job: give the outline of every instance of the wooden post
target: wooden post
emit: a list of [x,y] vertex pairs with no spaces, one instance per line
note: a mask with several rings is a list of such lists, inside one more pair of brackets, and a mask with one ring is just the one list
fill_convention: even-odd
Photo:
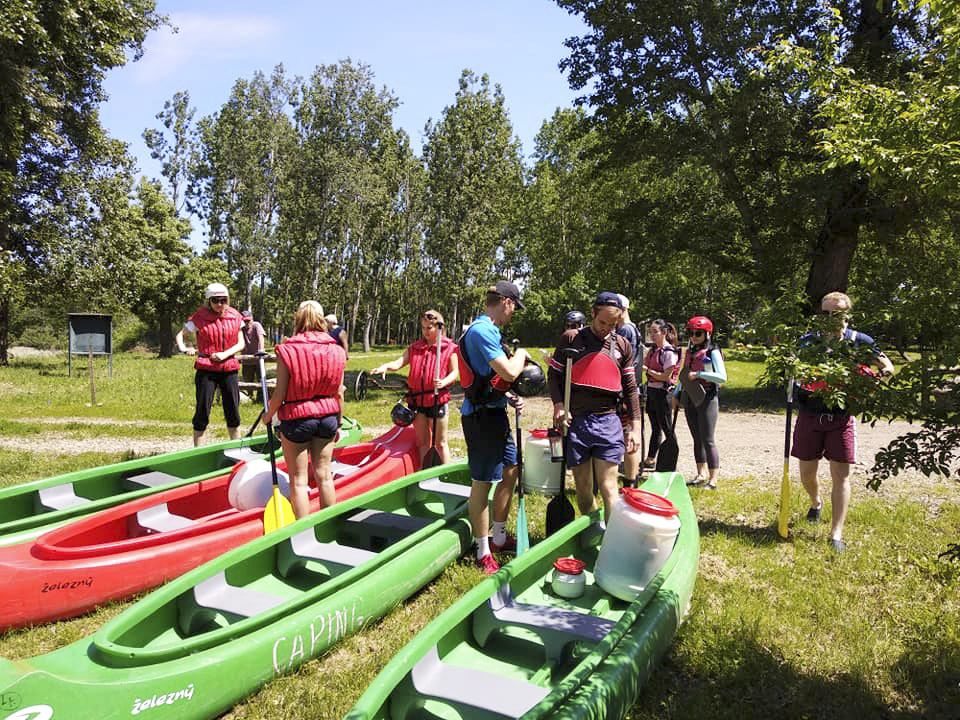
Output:
[[96,402],[95,397],[95,389],[94,374],[93,357],[92,346],[88,343],[88,360],[90,384],[91,400],[91,406],[95,406]]

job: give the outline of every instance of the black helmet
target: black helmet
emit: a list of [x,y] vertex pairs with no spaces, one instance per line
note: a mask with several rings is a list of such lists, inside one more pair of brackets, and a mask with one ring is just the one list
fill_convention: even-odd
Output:
[[391,417],[395,425],[402,427],[409,426],[414,420],[416,413],[401,401],[398,401],[391,410]]
[[577,324],[582,326],[586,324],[586,317],[581,311],[575,310],[567,313],[564,318],[564,327]]
[[520,374],[513,382],[511,386],[512,390],[518,395],[522,397],[531,397],[540,394],[544,389],[546,385],[546,378],[540,366],[534,362],[529,362],[523,369]]

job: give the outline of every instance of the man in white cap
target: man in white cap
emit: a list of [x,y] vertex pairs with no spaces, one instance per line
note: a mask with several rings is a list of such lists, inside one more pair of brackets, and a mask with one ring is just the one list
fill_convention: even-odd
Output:
[[[234,440],[240,436],[239,392],[238,377],[239,362],[234,356],[243,349],[242,316],[236,309],[229,306],[229,292],[224,284],[212,283],[207,286],[205,293],[205,303],[188,320],[176,336],[175,341],[181,352],[191,355],[198,355],[195,365],[196,408],[192,423],[194,446],[200,445],[207,426],[216,388],[220,390],[229,437]],[[184,332],[196,333],[197,348],[187,347],[184,343]]]

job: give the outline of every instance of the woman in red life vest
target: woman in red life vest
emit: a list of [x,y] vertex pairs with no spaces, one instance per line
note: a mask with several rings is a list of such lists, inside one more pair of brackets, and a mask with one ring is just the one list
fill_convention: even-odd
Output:
[[645,467],[653,468],[661,442],[661,435],[666,436],[670,429],[670,401],[667,396],[672,390],[678,377],[680,357],[676,348],[678,341],[676,328],[670,323],[660,318],[650,323],[648,333],[655,346],[648,351],[643,362],[643,369],[647,378],[646,412],[651,422],[651,433],[648,451],[643,463]]
[[[407,401],[415,411],[414,426],[421,461],[435,443],[444,464],[451,460],[447,436],[448,424],[447,411],[451,387],[459,377],[458,361],[455,352],[456,344],[443,333],[444,319],[438,311],[428,309],[420,318],[422,336],[405,350],[399,358],[374,368],[371,372],[385,377],[388,371],[395,372],[409,364]],[[436,417],[436,444],[430,437],[433,418]],[[439,340],[440,346],[440,376],[437,380],[437,346]],[[439,392],[435,403],[434,390]]]
[[[243,349],[242,316],[237,310],[229,306],[229,291],[222,283],[213,283],[207,286],[205,293],[205,303],[188,320],[174,339],[181,352],[191,355],[198,355],[195,364],[196,408],[192,423],[194,445],[200,445],[207,426],[216,388],[220,390],[229,438],[234,439],[239,438],[240,430],[238,370],[239,364],[234,355]],[[184,332],[195,333],[197,348],[187,347],[184,343]]]
[[308,458],[312,463],[320,493],[321,507],[328,507],[336,502],[335,487],[331,471],[331,459],[342,410],[344,371],[347,357],[339,343],[328,334],[322,306],[309,299],[300,304],[294,318],[294,335],[276,346],[277,364],[276,386],[263,419],[268,424],[276,414],[280,421],[281,444],[290,475],[291,503],[298,519],[310,513],[310,504],[308,496]]

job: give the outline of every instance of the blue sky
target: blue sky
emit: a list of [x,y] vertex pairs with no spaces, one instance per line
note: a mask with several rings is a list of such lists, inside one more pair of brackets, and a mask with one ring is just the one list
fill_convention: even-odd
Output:
[[178,32],[165,28],[150,35],[145,44],[145,55],[138,61],[110,72],[104,85],[111,98],[101,107],[101,120],[111,135],[127,142],[143,174],[159,178],[159,165],[150,158],[141,136],[146,127],[161,127],[155,116],[176,91],[188,90],[199,117],[215,112],[225,101],[236,78],[248,78],[258,70],[268,74],[276,64],[283,63],[289,75],[307,76],[319,64],[332,64],[346,57],[371,66],[377,86],[386,86],[402,103],[395,114],[395,125],[405,128],[417,153],[421,146],[423,128],[428,119],[439,120],[444,108],[453,102],[461,70],[468,68],[501,84],[512,123],[528,157],[540,126],[557,108],[570,106],[575,96],[557,65],[567,54],[563,39],[586,32],[584,24],[549,0],[425,0],[315,1],[285,0],[262,1],[158,0],[158,11],[169,15]]

